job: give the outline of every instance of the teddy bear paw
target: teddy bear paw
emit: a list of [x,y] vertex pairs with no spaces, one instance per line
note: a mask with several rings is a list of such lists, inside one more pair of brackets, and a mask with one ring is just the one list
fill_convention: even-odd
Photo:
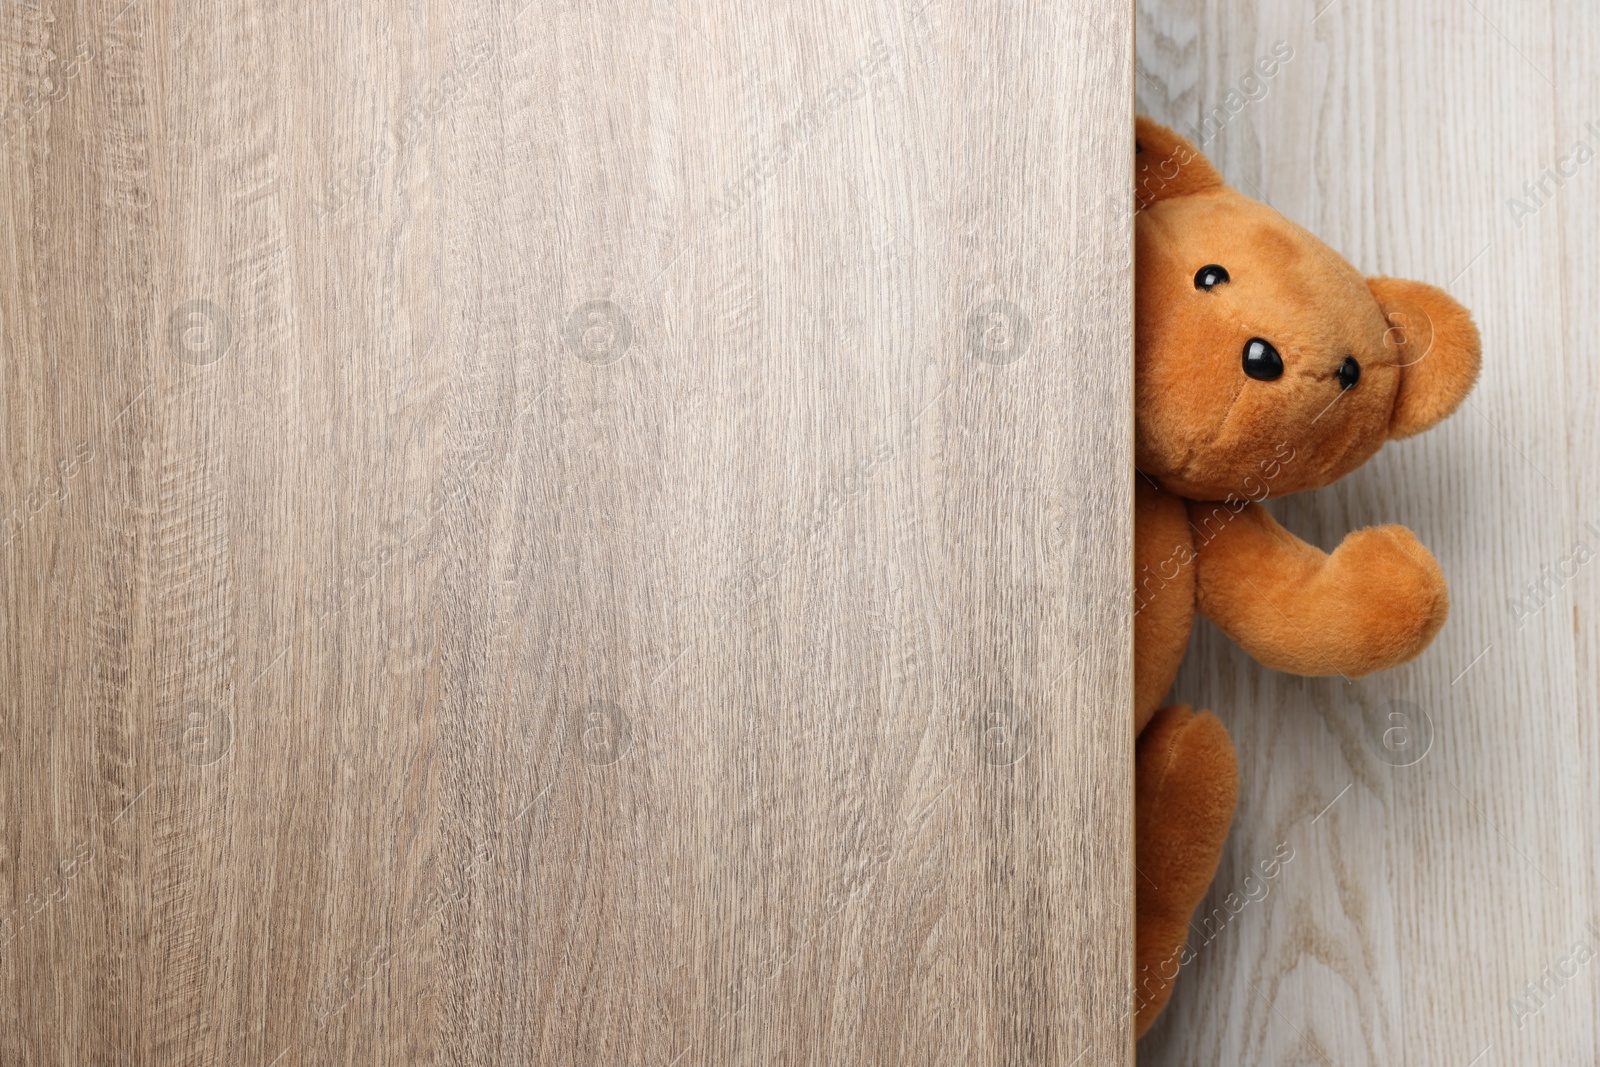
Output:
[[1342,674],[1357,675],[1392,668],[1413,658],[1426,648],[1445,622],[1449,606],[1448,588],[1438,562],[1409,529],[1394,524],[1358,530],[1348,535],[1329,558],[1325,574],[1332,607],[1325,632],[1333,658],[1344,663]]

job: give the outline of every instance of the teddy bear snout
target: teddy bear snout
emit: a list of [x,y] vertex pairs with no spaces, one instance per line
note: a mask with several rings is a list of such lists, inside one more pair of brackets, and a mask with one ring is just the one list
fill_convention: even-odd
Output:
[[1272,381],[1281,377],[1284,371],[1284,364],[1278,351],[1271,343],[1262,338],[1253,337],[1245,344],[1243,352],[1243,369],[1245,374],[1252,379],[1263,381]]

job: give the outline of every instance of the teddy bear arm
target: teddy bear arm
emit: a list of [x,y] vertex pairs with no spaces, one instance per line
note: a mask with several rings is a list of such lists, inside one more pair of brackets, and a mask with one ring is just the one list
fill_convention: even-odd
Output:
[[1440,629],[1448,610],[1448,594],[1439,565],[1409,530],[1398,526],[1372,527],[1351,533],[1332,554],[1324,553],[1284,530],[1264,509],[1252,502],[1219,526],[1212,506],[1191,502],[1190,510],[1197,534],[1196,607],[1264,666],[1308,676],[1341,675],[1356,677],[1399,665],[1420,653]]

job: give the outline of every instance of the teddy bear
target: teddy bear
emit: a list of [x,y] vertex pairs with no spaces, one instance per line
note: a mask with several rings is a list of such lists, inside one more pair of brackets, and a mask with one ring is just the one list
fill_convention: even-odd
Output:
[[1301,675],[1357,677],[1397,666],[1420,654],[1445,622],[1450,597],[1440,566],[1410,531],[1396,524],[1357,530],[1327,554],[1283,529],[1260,503],[1265,499],[1330,484],[1370,458],[1388,440],[1409,437],[1448,417],[1472,389],[1480,364],[1480,339],[1468,311],[1442,290],[1417,281],[1364,276],[1323,242],[1266,204],[1234,191],[1188,140],[1142,116],[1135,129],[1135,686],[1136,1034],[1143,1036],[1165,1004],[1185,962],[1190,919],[1215,875],[1237,797],[1238,769],[1229,736],[1215,714],[1165,702],[1199,612],[1268,668]]

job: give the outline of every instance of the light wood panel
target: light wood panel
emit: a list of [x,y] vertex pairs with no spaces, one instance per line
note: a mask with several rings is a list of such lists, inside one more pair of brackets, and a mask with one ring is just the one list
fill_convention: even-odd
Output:
[[[1251,884],[1258,901],[1195,935],[1201,947],[1164,1018],[1141,1045],[1141,1063],[1564,1064],[1593,1062],[1598,1043],[1596,965],[1581,960],[1600,946],[1595,886],[1597,635],[1595,567],[1571,561],[1578,541],[1600,552],[1595,491],[1595,286],[1600,279],[1597,163],[1567,164],[1532,216],[1510,206],[1581,138],[1600,150],[1600,90],[1592,75],[1600,18],[1578,3],[1531,8],[1497,0],[1390,5],[1354,0],[1285,5],[1141,0],[1138,17],[1139,109],[1190,132],[1224,109],[1199,135],[1229,181],[1322,235],[1364,271],[1422,278],[1445,286],[1475,312],[1485,340],[1485,371],[1469,405],[1440,428],[1386,450],[1339,485],[1272,505],[1288,528],[1326,547],[1359,526],[1395,521],[1411,525],[1438,556],[1452,585],[1452,618],[1431,649],[1407,668],[1356,682],[1294,679],[1260,669],[1208,624],[1199,627],[1176,687],[1179,698],[1215,708],[1239,743],[1241,808],[1205,916]],[[1569,572],[1538,611],[1510,607],[1548,567]],[[1294,55],[1261,90],[1243,79],[1281,41]],[[1281,843],[1295,852],[1275,880],[1258,877]],[[1227,95],[1258,97],[1230,114]]]
[[304,5],[63,0],[0,12],[4,100],[0,418],[6,509],[0,770],[0,1062],[15,1064],[1127,1063],[1131,1055],[1130,556],[1132,10],[1116,3],[728,5],[579,2]]

